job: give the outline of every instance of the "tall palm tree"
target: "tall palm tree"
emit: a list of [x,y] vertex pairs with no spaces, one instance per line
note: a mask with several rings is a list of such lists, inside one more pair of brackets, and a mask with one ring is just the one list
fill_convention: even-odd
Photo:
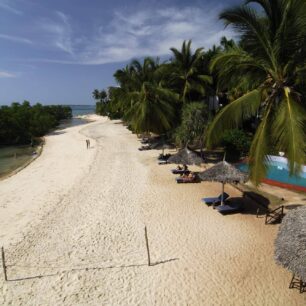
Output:
[[97,89],[95,89],[92,93],[92,95],[95,100],[99,100],[100,96],[100,91]]
[[146,132],[163,133],[172,127],[175,116],[175,104],[178,99],[177,95],[162,85],[161,79],[161,75],[158,71],[159,65],[159,61],[148,57],[144,59],[143,63],[136,60],[132,61],[130,65],[124,70],[120,70],[115,73],[115,77],[119,83],[120,87],[111,89],[111,95],[115,100],[115,104],[124,110],[124,118],[130,125],[135,132]]
[[[222,86],[242,86],[246,90],[245,94],[222,109],[211,124],[208,136],[208,147],[217,144],[222,136],[224,130],[238,126],[244,120],[256,115],[260,120],[249,152],[250,164],[250,178],[257,185],[267,172],[267,156],[273,146],[280,150],[285,152],[289,162],[290,174],[298,173],[301,165],[305,160],[306,145],[305,124],[305,97],[301,96],[298,90],[300,82],[306,75],[306,0],[248,0],[244,5],[226,10],[219,16],[228,25],[232,25],[241,36],[241,42],[239,46],[229,47],[224,53],[217,55],[211,64],[211,68],[217,70]],[[255,10],[254,3],[262,9],[262,14]]]
[[135,79],[135,70],[133,66],[127,65],[125,68],[117,70],[114,74],[114,77],[117,82],[119,86],[109,88],[110,100],[111,101],[110,105],[110,109],[114,112],[120,112],[121,114],[125,114],[127,110],[131,107],[131,102],[129,97],[129,93],[134,90],[137,85]]
[[175,48],[169,49],[173,52],[174,58],[172,64],[169,68],[173,71],[172,74],[172,78],[175,84],[175,86],[178,90],[183,103],[192,100],[190,96],[192,91],[205,95],[205,86],[212,81],[210,76],[201,74],[199,70],[199,66],[201,59],[203,55],[203,48],[196,49],[194,53],[192,53],[191,46],[191,40],[187,41],[189,42],[183,41],[182,47],[180,51]]
[[175,118],[175,104],[177,100],[177,96],[170,90],[161,86],[157,79],[150,82],[143,82],[141,89],[130,93],[130,97],[133,102],[131,107],[125,115],[125,118],[129,119],[131,125],[136,133],[145,132],[152,132],[158,134],[164,133],[170,130],[173,126]]

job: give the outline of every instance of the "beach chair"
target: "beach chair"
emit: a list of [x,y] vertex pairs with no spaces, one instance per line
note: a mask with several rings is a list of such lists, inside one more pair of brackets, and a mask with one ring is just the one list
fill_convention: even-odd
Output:
[[140,151],[151,150],[151,148],[148,144],[148,146],[143,146],[137,149]]
[[167,160],[159,160],[158,163],[159,165],[163,165],[168,164]]
[[[221,203],[222,195],[221,193],[218,197],[202,198],[201,201],[205,203],[205,204],[209,206],[212,205],[216,205]],[[223,201],[224,201],[229,198],[229,195],[228,194],[224,192],[223,195]]]
[[163,161],[164,161],[168,160],[171,155],[172,154],[165,154],[167,155],[161,154],[158,156],[158,160]]
[[174,174],[178,174],[182,175],[185,174],[189,174],[190,172],[190,170],[186,170],[180,169],[182,170],[176,169],[171,169],[171,172]]
[[223,215],[227,214],[240,212],[242,208],[240,203],[231,202],[231,203],[226,204],[218,206],[214,209],[217,209],[219,213],[223,214]]
[[177,183],[193,183],[197,182],[197,178],[195,174],[194,176],[190,177],[177,177],[176,180]]
[[289,286],[290,289],[294,288],[299,290],[300,292],[301,293],[306,292],[306,282],[304,282],[301,278],[297,277],[294,273]]

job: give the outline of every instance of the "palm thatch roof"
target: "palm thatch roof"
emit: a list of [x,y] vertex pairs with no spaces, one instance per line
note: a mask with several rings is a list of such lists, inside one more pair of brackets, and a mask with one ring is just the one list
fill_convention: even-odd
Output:
[[199,165],[204,162],[202,158],[195,152],[187,148],[185,148],[181,150],[176,154],[172,156],[168,159],[168,163],[182,164],[191,165],[196,164],[194,165]]
[[246,182],[247,180],[247,175],[235,167],[225,161],[222,161],[213,166],[207,170],[204,171],[199,173],[198,175],[202,181],[215,181],[225,183],[241,182]]
[[171,149],[175,148],[175,145],[174,144],[166,143],[160,141],[158,142],[153,143],[149,146],[153,149]]
[[300,277],[305,283],[306,279],[306,206],[301,206],[287,213],[282,222],[280,226],[279,231],[277,237],[275,241],[275,259],[277,263],[282,265],[293,273]]

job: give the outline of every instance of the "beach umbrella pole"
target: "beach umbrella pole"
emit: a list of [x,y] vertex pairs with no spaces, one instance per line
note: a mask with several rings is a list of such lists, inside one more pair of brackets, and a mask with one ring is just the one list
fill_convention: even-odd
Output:
[[224,197],[224,182],[222,182],[222,187],[221,200],[221,205],[225,204],[224,203],[223,201]]

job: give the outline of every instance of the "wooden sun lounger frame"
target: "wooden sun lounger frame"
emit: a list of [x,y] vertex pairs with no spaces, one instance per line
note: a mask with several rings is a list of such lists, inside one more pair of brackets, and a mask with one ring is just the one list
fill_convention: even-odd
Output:
[[271,211],[270,210],[266,213],[265,220],[265,224],[274,224],[282,221],[282,219],[284,216],[284,206],[281,206]]
[[306,292],[306,282],[302,282],[304,281],[299,278],[300,277],[295,276],[295,275],[294,273],[290,283],[289,288],[289,289],[293,289],[294,288],[299,289],[300,293]]

